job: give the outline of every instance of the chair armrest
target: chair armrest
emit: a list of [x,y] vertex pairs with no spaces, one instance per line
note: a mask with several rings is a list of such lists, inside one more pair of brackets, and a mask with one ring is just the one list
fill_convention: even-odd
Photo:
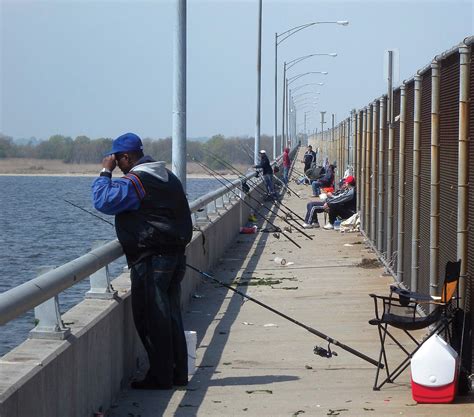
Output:
[[417,301],[433,301],[433,297],[429,295],[416,292],[414,292],[407,290],[394,286],[390,286],[391,291],[395,293],[400,297],[403,297],[407,299],[411,299]]
[[368,295],[374,299],[387,300],[393,300],[393,297],[388,296],[384,296],[378,295],[372,293]]

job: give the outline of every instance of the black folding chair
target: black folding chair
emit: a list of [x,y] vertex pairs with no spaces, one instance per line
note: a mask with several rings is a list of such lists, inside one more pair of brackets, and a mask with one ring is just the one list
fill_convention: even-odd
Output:
[[[435,297],[402,289],[394,285],[390,286],[390,296],[378,296],[374,294],[368,294],[373,298],[375,306],[375,318],[368,322],[372,325],[377,325],[381,346],[378,362],[384,365],[386,377],[382,382],[378,384],[380,367],[377,368],[373,390],[379,390],[386,383],[392,383],[407,368],[414,354],[430,336],[436,333],[445,332],[445,338],[450,342],[449,325],[459,307],[458,293],[461,259],[457,262],[447,262],[441,297]],[[385,345],[387,335],[406,355],[404,360],[390,372]],[[414,349],[410,350],[401,344],[389,330],[390,326],[400,329],[405,333],[414,344]],[[427,335],[422,341],[418,341],[410,332],[427,328],[431,326]],[[421,316],[423,309],[419,307],[436,305],[428,315]]]

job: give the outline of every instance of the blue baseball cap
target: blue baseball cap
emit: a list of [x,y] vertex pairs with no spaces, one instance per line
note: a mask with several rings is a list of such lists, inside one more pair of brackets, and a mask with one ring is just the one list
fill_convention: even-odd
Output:
[[123,153],[137,151],[143,151],[143,145],[141,140],[139,136],[133,133],[125,133],[114,140],[112,144],[112,150],[104,155],[106,156],[119,153]]

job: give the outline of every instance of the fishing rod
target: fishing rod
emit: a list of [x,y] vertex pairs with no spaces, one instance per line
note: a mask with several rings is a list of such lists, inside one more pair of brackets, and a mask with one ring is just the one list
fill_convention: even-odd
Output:
[[[293,225],[283,216],[282,216],[272,209],[267,207],[257,199],[251,195],[252,194],[247,193],[248,197],[255,201],[261,206],[265,207],[270,212],[282,220],[290,226],[292,226],[299,232],[310,239],[311,240],[313,240],[311,236],[307,234],[297,226]],[[210,171],[212,171],[215,175],[212,176],[218,175],[223,179],[229,183],[232,184],[232,182],[221,174],[212,168],[211,168],[207,166],[205,167]],[[205,166],[204,164],[196,159],[191,157],[193,160],[202,166]]]
[[[218,155],[207,149],[203,150],[207,153],[219,162],[220,162],[229,168],[235,171],[241,175],[245,175],[231,164],[231,163],[220,157]],[[289,190],[299,198],[301,199],[301,198],[297,193],[281,180],[278,176],[274,175],[275,179],[280,183],[282,184]]]
[[[328,342],[328,348],[327,350],[321,347],[316,346],[314,349],[314,353],[320,356],[328,358],[338,355],[336,353],[331,351],[330,346],[331,343],[383,369],[384,365],[349,347],[326,335],[325,334],[298,321],[249,296],[235,289],[229,285],[224,283],[210,275],[187,263],[186,266],[205,277],[210,279],[222,286],[227,288],[267,309],[299,326],[304,328],[311,333],[322,338]],[[90,211],[67,200],[63,199],[67,203],[103,221],[112,226],[114,226],[114,224]]]
[[213,276],[187,263],[187,267],[207,278],[253,302],[293,323],[303,328],[309,332],[323,339],[328,342],[328,350],[318,346],[314,347],[314,353],[323,357],[330,358],[337,355],[336,353],[331,351],[330,346],[332,344],[364,360],[381,369],[383,369],[384,365],[360,352],[317,330],[273,308],[246,294],[219,280]]
[[114,227],[116,226],[111,222],[101,217],[90,211],[85,209],[82,207],[73,203],[72,202],[65,199],[62,200],[65,201],[65,202],[93,216],[109,224]]
[[254,159],[244,146],[246,145],[242,143],[240,149],[243,152],[248,156],[252,163],[252,164],[254,163]]
[[[222,159],[212,152],[208,150],[206,150],[213,158],[227,166],[236,173],[244,177],[246,175],[240,171],[234,166],[226,161]],[[294,211],[282,202],[276,199],[272,199],[274,203],[283,207],[292,214],[299,218],[301,221],[305,222],[305,219],[300,216]],[[263,196],[267,194],[265,190],[263,190],[261,183],[254,183],[256,191]],[[288,215],[288,213],[280,207],[284,214]]]
[[[188,155],[193,161],[197,163],[203,168],[221,184],[225,187],[236,196],[245,204],[253,210],[254,210],[254,207],[244,199],[224,182],[216,176],[212,174],[211,169],[194,158],[188,154]],[[277,226],[273,223],[266,217],[258,211],[254,212],[275,228],[275,231],[282,234],[292,243],[299,248],[302,247],[297,243]]]

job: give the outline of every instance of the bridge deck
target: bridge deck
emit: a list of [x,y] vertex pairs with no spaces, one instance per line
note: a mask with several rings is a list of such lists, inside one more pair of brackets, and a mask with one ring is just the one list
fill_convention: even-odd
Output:
[[[468,399],[459,399],[455,405],[418,405],[411,399],[408,370],[404,372],[396,384],[385,385],[379,393],[371,390],[376,367],[334,346],[337,356],[327,360],[313,354],[314,345],[326,346],[323,341],[305,330],[249,301],[244,303],[239,295],[210,283],[203,283],[185,314],[185,328],[198,331],[197,369],[187,388],[173,391],[124,391],[111,410],[110,416],[116,417],[172,415],[179,416],[294,416],[298,415],[317,416],[335,415],[346,416],[429,416],[440,415],[472,416],[472,405]],[[239,285],[238,289],[306,324],[376,359],[379,344],[376,328],[367,323],[373,316],[373,304],[367,293],[385,294],[393,278],[384,276],[382,267],[369,269],[358,266],[363,258],[375,259],[375,255],[366,248],[359,233],[344,234],[313,228],[308,232],[313,238],[312,242],[293,230],[292,236],[303,248],[299,249],[282,236],[278,241],[270,232],[253,235],[239,235],[231,249],[226,252],[213,274],[225,282],[250,280],[251,285]],[[302,215],[311,190],[309,186],[297,186],[293,183],[291,188],[301,190],[302,200],[294,196],[284,198],[284,203]],[[278,256],[295,263],[290,266],[278,266],[273,260]],[[399,357],[397,352],[390,346],[394,358]]]

